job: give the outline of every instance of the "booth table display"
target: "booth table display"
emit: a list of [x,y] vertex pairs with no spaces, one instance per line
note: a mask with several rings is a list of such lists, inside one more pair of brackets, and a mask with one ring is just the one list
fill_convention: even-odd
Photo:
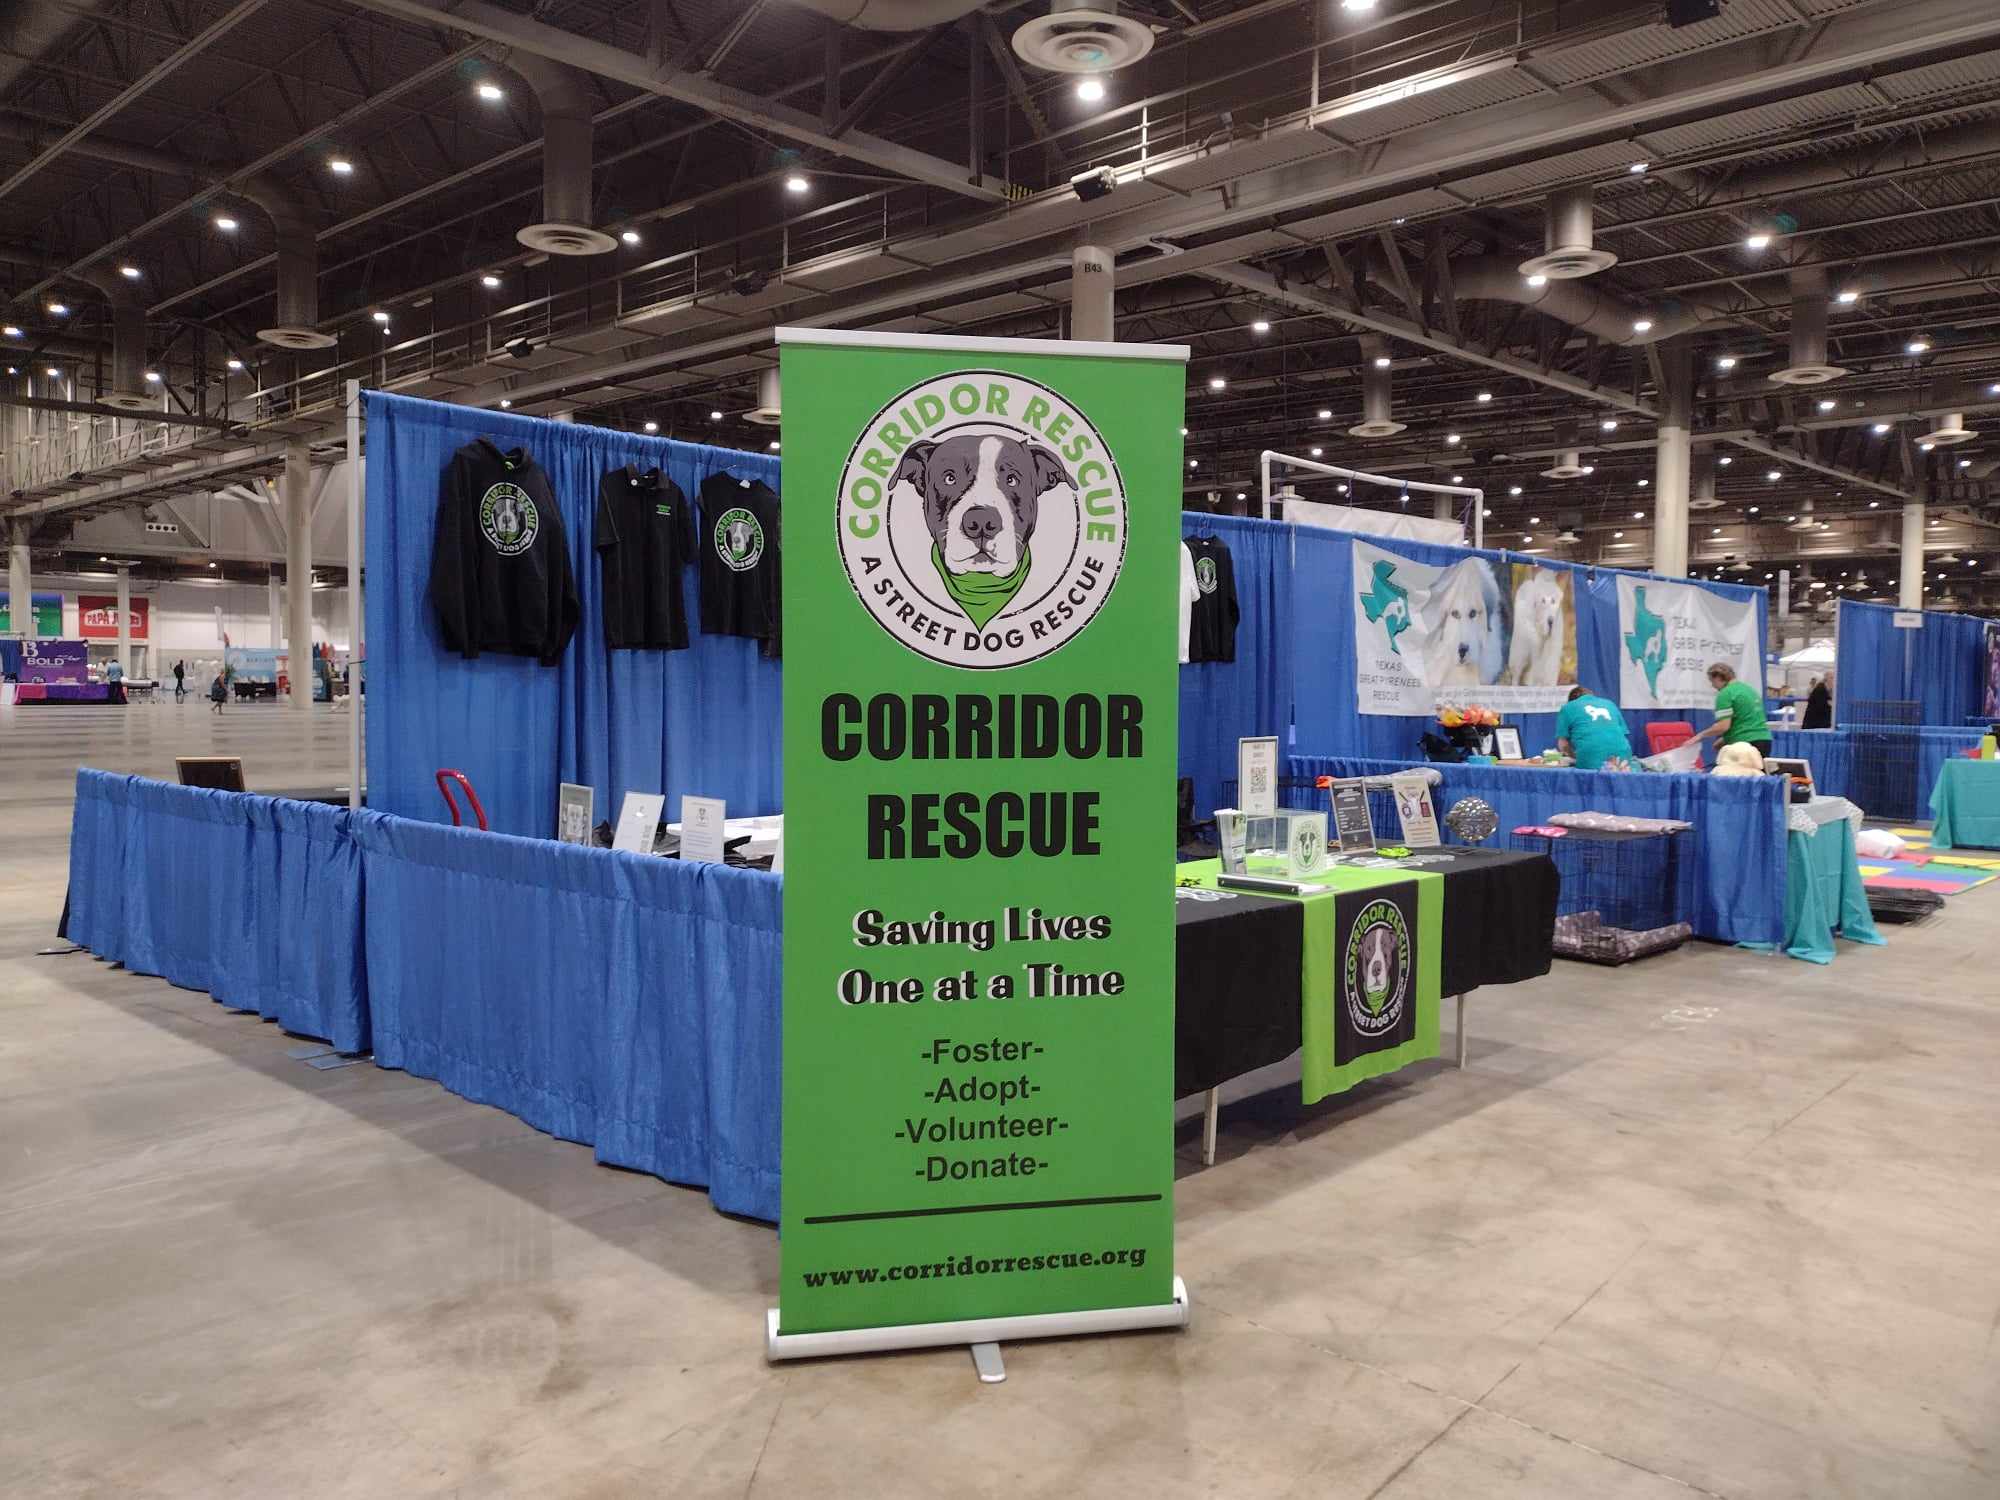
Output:
[[103,683],[59,683],[23,682],[15,685],[15,700],[17,704],[92,703],[122,704],[127,702],[123,684]]
[[1842,797],[1815,797],[1810,803],[1793,807],[1794,818],[1788,837],[1788,869],[1784,950],[1791,957],[1822,964],[1830,963],[1836,955],[1833,939],[1836,935],[1864,944],[1881,945],[1884,941],[1876,928],[1863,885],[1854,844],[1854,830],[1860,811]]
[[1327,1045],[1329,1023],[1308,1024],[1329,1015],[1340,997],[1343,955],[1336,951],[1335,900],[1342,894],[1433,880],[1440,882],[1441,916],[1432,939],[1418,931],[1415,1034],[1408,1049],[1372,1055],[1388,1064],[1370,1067],[1370,1057],[1331,1067],[1331,1085],[1314,1094],[1307,1069],[1307,1102],[1438,1051],[1438,1004],[1444,995],[1458,996],[1458,1064],[1465,1062],[1464,997],[1480,985],[1513,983],[1548,973],[1558,890],[1555,868],[1547,858],[1516,851],[1456,847],[1423,851],[1424,865],[1395,868],[1338,865],[1309,878],[1327,892],[1298,899],[1218,890],[1218,860],[1179,865],[1176,1097],[1208,1093],[1203,1159],[1212,1163],[1219,1084],[1284,1059],[1308,1045]]
[[2000,849],[2000,761],[1961,759],[1947,760],[1941,765],[1929,800],[1933,819],[1932,849],[1941,850],[1966,847]]

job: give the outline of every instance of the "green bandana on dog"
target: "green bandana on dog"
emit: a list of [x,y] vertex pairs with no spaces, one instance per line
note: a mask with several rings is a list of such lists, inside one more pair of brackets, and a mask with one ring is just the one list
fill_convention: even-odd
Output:
[[1016,568],[1004,576],[979,573],[955,574],[945,566],[938,545],[933,543],[932,560],[950,597],[981,630],[1017,593],[1025,580],[1030,564],[1029,550],[1024,547]]

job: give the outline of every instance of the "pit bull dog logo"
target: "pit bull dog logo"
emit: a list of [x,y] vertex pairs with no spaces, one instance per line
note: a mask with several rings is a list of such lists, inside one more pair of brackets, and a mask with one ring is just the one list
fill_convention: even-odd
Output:
[[532,547],[539,529],[539,513],[535,502],[522,488],[510,482],[502,481],[491,486],[482,497],[478,513],[480,532],[501,556],[516,556]]
[[947,593],[980,630],[1018,593],[1029,571],[1031,540],[1037,525],[1041,495],[1059,485],[1074,489],[1074,482],[1058,457],[1042,445],[994,435],[966,435],[937,442],[921,441],[908,448],[894,476],[921,495],[926,525],[933,542],[932,559]]
[[718,558],[733,571],[742,572],[754,568],[763,555],[765,539],[761,524],[752,512],[742,507],[733,507],[726,510],[718,517],[714,528],[713,541]]
[[1402,908],[1396,901],[1384,898],[1369,902],[1353,919],[1346,942],[1342,978],[1342,997],[1347,1023],[1360,1038],[1385,1038],[1402,1024],[1408,1006],[1413,966],[1410,936]]
[[837,525],[842,563],[863,609],[900,644],[932,660],[969,669],[1005,668],[1046,656],[1076,637],[1101,609],[1123,567],[1127,502],[1115,457],[1087,415],[1056,389],[1009,372],[973,369],[936,377],[900,393],[879,410],[857,437],[841,475]]

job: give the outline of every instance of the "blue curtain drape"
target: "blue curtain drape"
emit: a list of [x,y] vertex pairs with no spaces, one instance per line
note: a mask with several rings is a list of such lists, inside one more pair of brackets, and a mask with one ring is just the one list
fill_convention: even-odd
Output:
[[1914,701],[1920,705],[1920,723],[1961,728],[1983,711],[1986,618],[1923,610],[1921,629],[1895,629],[1893,607],[1843,600],[1839,603],[1836,651],[1836,722],[1849,724],[1853,705],[1869,701]]
[[[1556,812],[1600,811],[1639,817],[1682,819],[1694,825],[1679,855],[1677,905],[1698,936],[1720,941],[1776,943],[1783,938],[1786,884],[1786,820],[1783,788],[1773,778],[1528,769],[1480,765],[1437,765],[1442,780],[1432,794],[1441,813],[1465,796],[1480,797],[1498,814],[1501,846],[1514,827],[1545,823]],[[1291,759],[1291,775],[1307,778],[1386,775],[1410,768],[1405,762],[1299,754]]]
[[72,830],[69,937],[99,956],[183,987],[208,991],[222,1004],[259,1013],[296,1033],[325,1039],[344,1052],[369,1048],[366,983],[361,964],[361,871],[345,808],[212,791],[86,769],[79,771]]
[[[1194,777],[1198,810],[1220,806],[1223,782],[1234,778],[1237,738],[1274,733],[1297,752],[1403,760],[1419,758],[1429,719],[1357,714],[1352,609],[1352,534],[1274,521],[1220,517],[1190,512],[1183,515],[1183,535],[1207,532],[1223,539],[1231,550],[1241,610],[1236,663],[1187,664],[1181,668],[1181,775]],[[1574,574],[1579,679],[1614,700],[1619,678],[1617,571],[1575,566],[1541,557],[1376,537],[1362,537],[1421,563],[1446,567],[1470,555],[1538,565]],[[1510,715],[1530,756],[1554,746],[1555,713]],[[1645,725],[1650,722],[1701,721],[1703,715],[1671,710],[1625,710],[1635,750],[1646,754]],[[1762,601],[1763,590],[1703,582],[1696,586],[1731,602]],[[1758,613],[1759,658],[1766,648],[1762,613]]]
[[[754,640],[701,634],[694,568],[684,579],[691,645],[686,651],[608,651],[604,641],[600,563],[595,548],[595,500],[601,474],[625,462],[658,468],[694,502],[702,480],[719,469],[779,488],[777,457],[370,392],[366,394],[367,759],[370,808],[414,819],[449,821],[433,777],[440,767],[464,770],[498,831],[553,837],[560,781],[593,786],[598,819],[611,819],[625,791],[665,792],[671,819],[684,792],[723,797],[733,814],[775,812],[781,804],[779,662],[760,658]],[[544,469],[560,502],[583,616],[577,634],[557,667],[545,668],[526,658],[490,655],[469,662],[445,649],[427,598],[440,474],[455,449],[483,434],[503,447],[524,446]]]
[[[1816,789],[1825,795],[1848,797],[1859,805],[1863,803],[1857,757],[1861,753],[1855,742],[1856,731],[1840,728],[1810,731],[1778,729],[1773,731],[1773,754],[1805,759],[1811,763]],[[1943,763],[1980,743],[1983,729],[1920,725],[1917,729],[1916,806],[1925,806]]]
[[366,950],[376,1061],[436,1080],[467,1098],[494,1105],[553,1135],[594,1145],[600,1160],[706,1188],[719,1208],[768,1220],[778,1218],[781,878],[757,871],[661,859],[426,824],[370,812],[356,815],[367,891]]

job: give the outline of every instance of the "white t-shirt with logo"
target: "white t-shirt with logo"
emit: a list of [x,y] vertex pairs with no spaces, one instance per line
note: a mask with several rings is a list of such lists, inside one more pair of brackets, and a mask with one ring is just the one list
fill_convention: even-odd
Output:
[[1180,546],[1179,627],[1179,662],[1188,663],[1193,606],[1201,597],[1193,556],[1184,541]]

